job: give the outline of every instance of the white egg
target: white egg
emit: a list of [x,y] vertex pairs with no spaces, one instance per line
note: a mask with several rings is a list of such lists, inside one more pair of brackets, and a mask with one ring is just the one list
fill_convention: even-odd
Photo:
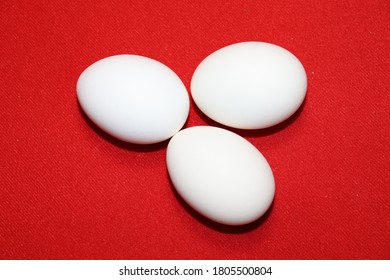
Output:
[[191,83],[191,91],[193,99],[202,112],[215,121],[228,126],[243,129],[259,129],[269,127],[279,123],[290,117],[300,106],[305,98],[307,87],[307,79],[305,71],[301,63],[293,54],[281,47],[272,44],[261,42],[242,42],[225,47],[216,51],[204,59],[194,72]]
[[117,138],[124,141],[139,144],[153,144],[168,139],[181,129],[187,119],[189,111],[189,99],[187,91],[179,77],[169,68],[160,62],[146,57],[135,55],[116,55],[99,60],[87,68],[80,76],[77,83],[77,94],[80,105],[86,114],[95,124],[108,133]]
[[242,225],[255,221],[265,213],[272,203],[275,190],[275,185],[272,171],[267,161],[257,148],[245,139],[234,133],[224,129],[208,126],[198,126],[182,130],[173,136],[168,144],[167,155],[167,167],[172,183],[179,194],[191,207],[206,217],[216,222],[229,225]]

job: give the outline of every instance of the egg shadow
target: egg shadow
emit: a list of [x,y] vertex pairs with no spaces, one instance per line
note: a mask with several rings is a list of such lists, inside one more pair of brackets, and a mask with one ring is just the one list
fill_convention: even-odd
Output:
[[293,123],[299,116],[305,107],[307,96],[306,96],[299,108],[288,118],[282,122],[273,126],[267,128],[259,129],[252,129],[250,130],[246,129],[242,129],[230,127],[219,123],[210,118],[200,110],[200,108],[193,101],[192,103],[194,110],[199,117],[208,125],[223,128],[231,131],[243,137],[261,137],[271,135],[279,132],[285,129]]
[[186,211],[193,218],[202,224],[209,228],[222,233],[229,234],[243,234],[254,230],[261,226],[267,219],[270,215],[272,211],[273,207],[273,201],[269,208],[261,217],[254,221],[248,224],[236,226],[220,224],[207,218],[200,214],[191,207],[180,195],[175,188],[171,180],[167,170],[167,175],[169,179],[171,189],[175,197],[179,203]]
[[81,115],[84,120],[94,132],[106,141],[113,145],[125,150],[144,153],[157,151],[166,148],[170,139],[165,140],[161,142],[153,144],[136,144],[130,143],[120,140],[116,138],[104,131],[93,122],[86,114],[83,110],[79,102],[77,102],[79,111]]

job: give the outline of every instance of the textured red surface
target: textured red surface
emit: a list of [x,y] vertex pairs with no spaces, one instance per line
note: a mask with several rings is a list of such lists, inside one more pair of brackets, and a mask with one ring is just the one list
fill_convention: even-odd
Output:
[[[161,1],[13,1],[3,0],[0,4],[0,150],[0,258],[5,259],[390,259],[390,252],[389,61],[390,1]],[[295,54],[306,68],[309,86],[306,101],[297,114],[279,126],[261,131],[238,131],[265,155],[274,171],[277,187],[274,204],[266,216],[253,225],[237,228],[224,227],[208,222],[189,209],[176,195],[167,175],[165,160],[166,143],[150,146],[135,146],[117,141],[96,128],[82,113],[77,103],[75,87],[78,76],[88,65],[106,56],[125,53],[140,54],[159,60],[173,69],[189,89],[191,76],[198,63],[210,53],[228,44],[249,40],[266,41],[282,46]],[[193,103],[186,126],[215,124],[202,115]]]

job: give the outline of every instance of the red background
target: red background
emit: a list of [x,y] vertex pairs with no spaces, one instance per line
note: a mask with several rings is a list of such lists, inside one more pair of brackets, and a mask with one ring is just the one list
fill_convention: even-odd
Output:
[[[389,74],[390,1],[168,1],[14,1],[2,0],[0,6],[0,127],[1,131],[0,188],[0,258],[5,259],[390,259],[390,245]],[[191,76],[197,65],[210,53],[229,44],[250,40],[263,41],[280,45],[295,54],[306,68],[309,86],[305,103],[293,117],[276,127],[259,131],[238,131],[264,154],[273,169],[277,186],[274,204],[265,217],[252,225],[234,228],[217,225],[205,220],[190,209],[177,197],[168,178],[165,161],[166,143],[149,146],[137,146],[117,141],[97,128],[83,115],[77,102],[75,87],[79,75],[90,64],[107,56],[125,53],[141,54],[158,60],[175,70],[189,90]],[[192,101],[190,114],[186,127],[215,124],[200,113]]]

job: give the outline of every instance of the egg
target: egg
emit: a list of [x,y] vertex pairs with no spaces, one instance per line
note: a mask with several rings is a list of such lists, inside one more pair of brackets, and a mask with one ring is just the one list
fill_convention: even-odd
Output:
[[166,155],[167,169],[173,185],[179,195],[195,210],[212,221],[228,225],[244,225],[257,220],[265,213],[272,203],[275,191],[275,185],[273,173],[267,161],[257,148],[244,138],[228,130],[210,126],[196,126],[182,130],[173,136],[169,142]]
[[189,111],[189,98],[186,88],[178,76],[169,68],[163,64],[153,59],[137,55],[124,54],[105,58],[94,63],[82,72],[77,82],[77,95],[80,106],[86,114],[96,125],[109,134],[123,141],[138,144],[152,144],[168,139],[181,129],[187,119]]
[[214,52],[204,59],[195,70],[191,82],[191,94],[196,104],[204,114],[217,122],[231,127],[243,129],[261,129],[275,125],[289,118],[301,105],[306,95],[307,85],[307,78],[303,65],[292,53],[283,48],[273,44],[262,42],[242,42],[227,46]]

